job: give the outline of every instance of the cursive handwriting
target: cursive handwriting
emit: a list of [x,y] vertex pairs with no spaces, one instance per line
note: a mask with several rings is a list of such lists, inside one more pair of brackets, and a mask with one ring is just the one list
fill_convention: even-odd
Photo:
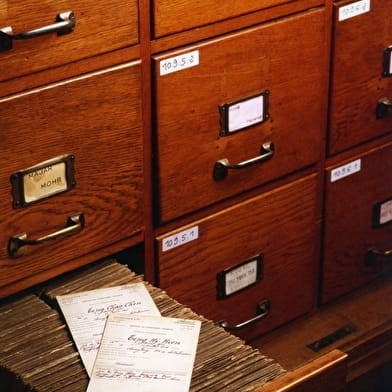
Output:
[[155,337],[153,338],[145,338],[139,337],[136,335],[132,335],[128,337],[128,340],[135,344],[142,345],[147,347],[156,348],[168,348],[173,346],[174,345],[180,345],[180,341],[174,340],[168,338],[160,339]]
[[182,374],[173,374],[173,372],[154,371],[144,370],[131,370],[109,369],[97,369],[94,374],[96,378],[117,379],[123,379],[130,380],[128,379],[137,380],[149,380],[147,379],[156,380],[162,380],[179,381],[182,379],[178,377]]
[[115,313],[122,312],[125,310],[127,310],[132,307],[141,305],[141,301],[137,301],[133,300],[135,301],[130,301],[123,304],[111,304],[105,307],[96,308],[90,307],[88,310],[88,314],[92,313],[95,315],[102,315],[102,314],[106,315],[110,313]]
[[82,344],[79,348],[79,350],[85,352],[89,352],[98,350],[99,346],[100,346],[100,342],[96,341],[93,341],[88,343]]

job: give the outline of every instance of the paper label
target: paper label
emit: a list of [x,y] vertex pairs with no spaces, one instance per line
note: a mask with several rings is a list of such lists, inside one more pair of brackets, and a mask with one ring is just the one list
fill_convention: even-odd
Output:
[[362,0],[347,5],[339,8],[339,15],[338,20],[341,21],[360,15],[366,13],[370,11],[370,1],[372,0]]
[[160,76],[164,75],[179,71],[192,67],[199,65],[199,50],[198,50],[187,53],[181,54],[181,55],[165,59],[160,61]]
[[331,176],[330,181],[333,182],[337,181],[343,178],[353,174],[360,171],[361,169],[361,159],[359,159],[339,167],[331,171]]
[[380,211],[379,224],[382,225],[387,223],[390,221],[392,221],[392,200],[387,201],[380,205]]
[[387,76],[391,76],[392,74],[392,46],[389,46],[386,52],[387,53],[386,58],[386,70]]
[[165,238],[162,241],[162,252],[164,252],[177,247],[185,244],[194,240],[198,239],[199,232],[198,231],[198,226],[195,226]]
[[257,282],[257,271],[258,267],[257,262],[257,258],[232,270],[228,272],[225,276],[225,287],[226,295],[232,294]]
[[262,122],[264,117],[264,97],[265,96],[261,95],[238,103],[237,103],[229,107],[228,120],[228,131],[231,132]]
[[60,162],[35,170],[24,175],[23,180],[24,198],[26,203],[33,202],[60,192],[67,191],[66,162]]

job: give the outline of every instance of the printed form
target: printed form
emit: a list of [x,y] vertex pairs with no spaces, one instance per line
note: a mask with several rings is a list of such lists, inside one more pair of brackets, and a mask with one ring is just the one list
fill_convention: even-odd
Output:
[[188,320],[177,318],[119,314],[109,314],[100,347],[88,387],[87,392],[121,392],[125,391],[140,392],[188,392],[189,390],[201,324],[200,320]]
[[56,297],[64,316],[81,357],[83,363],[90,378],[92,370],[100,344],[108,314],[115,313],[140,314],[160,316],[160,313],[148,291],[143,283],[132,284],[94,290],[72,294],[64,295]]

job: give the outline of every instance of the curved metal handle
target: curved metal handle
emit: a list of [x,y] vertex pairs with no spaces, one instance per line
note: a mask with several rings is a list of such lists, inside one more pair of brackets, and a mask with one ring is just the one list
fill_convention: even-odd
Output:
[[254,317],[244,322],[238,324],[234,326],[230,326],[227,320],[222,320],[216,323],[218,325],[222,327],[226,330],[238,330],[249,326],[257,322],[266,317],[269,313],[270,308],[270,304],[268,300],[263,300],[257,304],[257,315]]
[[366,265],[371,266],[382,267],[385,258],[391,258],[392,260],[392,248],[391,250],[381,251],[375,248],[370,248],[367,252],[365,257],[365,261]]
[[62,35],[70,33],[74,30],[76,23],[76,19],[72,11],[67,11],[62,13],[61,13],[56,16],[56,23],[20,33],[18,34],[13,34],[12,27],[10,26],[0,29],[0,51],[6,51],[12,49],[12,40],[23,40],[33,38],[44,35],[53,33],[57,33],[58,35]]
[[27,233],[21,233],[13,236],[9,239],[8,248],[9,255],[14,258],[20,257],[25,253],[26,247],[30,245],[33,246],[39,245],[53,240],[57,240],[61,238],[70,236],[75,234],[81,231],[85,227],[85,222],[83,213],[77,213],[68,217],[66,227],[58,231],[44,236],[37,239],[28,239]]
[[228,169],[240,169],[256,164],[263,162],[273,157],[274,153],[274,144],[270,141],[265,143],[261,147],[259,156],[250,159],[236,164],[230,164],[228,159],[222,159],[216,162],[214,168],[213,173],[213,177],[215,181],[223,180],[228,174]]
[[379,99],[377,103],[376,110],[376,118],[379,119],[386,117],[388,115],[388,111],[392,106],[392,102],[386,97],[382,97],[384,98]]

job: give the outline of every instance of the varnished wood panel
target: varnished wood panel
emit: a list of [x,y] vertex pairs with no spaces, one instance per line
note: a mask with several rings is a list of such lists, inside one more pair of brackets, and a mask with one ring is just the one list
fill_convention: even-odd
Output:
[[57,14],[68,11],[73,11],[76,19],[76,26],[72,33],[60,37],[56,33],[21,41],[14,40],[13,49],[0,53],[0,62],[5,65],[1,67],[0,80],[5,80],[85,58],[139,43],[138,30],[138,9],[137,0],[120,1],[116,0],[107,0],[96,2],[85,0],[58,0],[54,2],[50,0],[30,1],[21,0],[11,1],[6,0],[4,9],[0,9],[0,29],[11,26],[15,34],[27,31],[55,23]]
[[347,370],[347,354],[336,349],[307,364],[305,364],[267,384],[255,392],[313,392],[317,390],[319,392],[345,392],[345,381]]
[[383,54],[385,49],[392,45],[392,2],[382,0],[372,0],[369,11],[342,21],[338,21],[339,9],[343,6],[353,3],[350,1],[337,1],[334,6],[334,17],[331,92],[330,117],[329,151],[330,155],[343,151],[392,131],[392,113],[391,108],[386,118],[376,119],[376,106],[379,99],[386,97],[392,101],[392,77],[383,77]]
[[[317,177],[312,175],[303,179],[269,192],[227,209],[157,238],[157,260],[159,267],[159,285],[175,298],[207,317],[216,321],[226,319],[230,325],[241,323],[256,316],[257,302],[269,299],[271,307],[268,316],[251,326],[235,333],[247,338],[254,337],[310,310],[315,295],[317,258],[316,251],[318,239],[316,204],[316,191]],[[223,299],[217,299],[217,274],[224,270],[252,258],[259,254],[263,254],[263,279],[254,285]],[[166,251],[162,251],[162,245],[167,237],[177,233],[181,237],[182,230],[198,226],[198,239]]]
[[[0,150],[2,165],[0,172],[0,208],[2,212],[0,257],[0,285],[8,285],[20,279],[40,273],[54,266],[113,244],[129,237],[143,229],[143,186],[140,63],[135,62],[89,74],[5,98],[0,100],[1,145]],[[14,173],[63,154],[74,154],[76,187],[65,192],[16,209],[13,208],[10,178]],[[77,212],[83,212],[86,223],[84,230],[74,236],[50,242],[44,245],[27,247],[26,254],[17,259],[8,256],[7,247],[9,237],[26,231],[30,240],[64,229],[68,216]]]
[[[327,168],[326,181],[325,230],[324,239],[322,299],[325,303],[349,291],[390,270],[390,257],[376,257],[376,264],[372,266],[366,265],[365,259],[367,251],[372,248],[376,248],[380,251],[387,251],[392,249],[392,225],[390,220],[382,225],[373,225],[375,204],[392,199],[392,144],[375,149],[334,166]],[[360,170],[335,182],[331,182],[331,171],[360,159]]]
[[[324,10],[318,9],[222,37],[177,51],[167,52],[155,58],[155,135],[157,147],[157,164],[156,173],[159,220],[165,222],[247,190],[317,162],[320,157],[325,128],[322,103],[325,99],[326,74],[325,67],[326,56]],[[269,89],[270,118],[264,122],[227,136],[220,136],[220,123],[219,106],[260,93]],[[226,158],[232,163],[238,163],[259,156],[262,143],[270,141],[275,145],[275,156],[267,161],[238,170],[230,170],[228,176],[220,181],[213,181],[213,169],[216,161]],[[159,75],[160,60],[199,50],[199,65],[166,75]]]
[[[294,10],[301,1],[295,0],[265,0],[261,2],[256,2],[252,0],[244,0],[240,1],[230,0],[222,2],[211,0],[194,1],[188,0],[154,0],[152,9],[153,13],[153,28],[154,38],[156,38],[183,31],[220,21],[236,17],[264,9],[275,7],[292,3]],[[321,4],[325,1],[319,1],[318,4]],[[286,12],[290,11],[286,9]]]

